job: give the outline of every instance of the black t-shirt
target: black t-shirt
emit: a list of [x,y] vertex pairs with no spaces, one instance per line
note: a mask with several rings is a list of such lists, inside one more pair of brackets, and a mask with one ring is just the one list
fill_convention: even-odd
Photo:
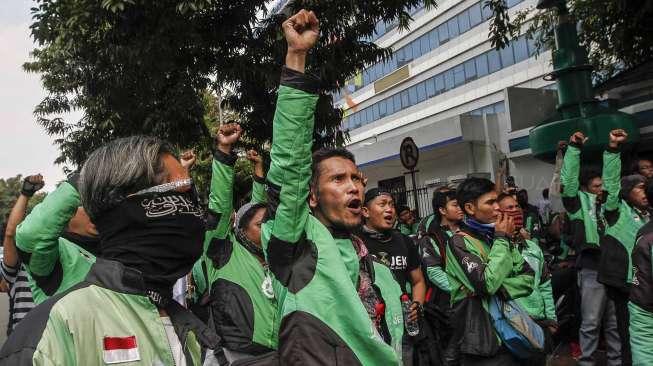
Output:
[[410,286],[411,281],[410,272],[416,269],[420,266],[420,259],[417,246],[412,239],[396,230],[393,230],[389,240],[383,241],[377,238],[373,238],[369,233],[361,232],[360,236],[363,240],[370,254],[374,256],[377,262],[384,264],[390,268],[394,275],[403,292],[406,293],[407,286]]

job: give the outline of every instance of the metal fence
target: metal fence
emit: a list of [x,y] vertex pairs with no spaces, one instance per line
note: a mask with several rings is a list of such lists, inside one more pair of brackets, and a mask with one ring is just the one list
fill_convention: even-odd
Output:
[[416,195],[419,210],[418,215],[420,219],[433,213],[432,204],[432,198],[434,187],[417,187],[415,196],[413,189],[398,188],[390,189],[391,192],[395,201],[396,206],[406,205],[415,211],[416,206],[415,201],[415,197]]

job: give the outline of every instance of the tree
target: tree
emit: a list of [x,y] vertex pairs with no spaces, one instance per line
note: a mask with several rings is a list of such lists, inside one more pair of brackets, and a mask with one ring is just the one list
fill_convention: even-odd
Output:
[[[589,62],[594,66],[595,81],[599,82],[612,76],[617,72],[635,67],[653,59],[653,23],[651,19],[653,15],[653,2],[638,0],[566,0],[570,17],[578,23],[579,41],[588,51]],[[531,37],[535,38],[540,49],[544,46],[553,48],[555,43],[553,29],[556,24],[557,12],[551,9],[537,10],[531,20],[527,24],[525,13],[534,10],[530,9],[511,20],[506,16],[506,12],[497,7],[494,12],[498,14],[495,18],[502,17],[504,26],[496,30],[494,38],[515,36],[519,31],[525,30]],[[490,0],[494,2],[503,0]]]
[[[55,160],[71,169],[79,166],[92,150],[115,138],[136,134],[152,134],[168,140],[181,148],[199,144],[210,145],[211,133],[204,120],[206,112],[203,95],[215,79],[216,84],[230,87],[235,93],[227,102],[239,113],[249,142],[258,145],[270,139],[276,91],[285,48],[280,29],[281,16],[265,17],[266,0],[188,0],[184,1],[124,0],[72,0],[66,1],[38,0],[32,11],[34,21],[30,30],[39,47],[33,51],[33,60],[24,65],[26,70],[40,73],[48,94],[35,109],[37,120],[54,139],[62,154]],[[321,77],[322,87],[316,115],[316,146],[342,144],[347,137],[339,130],[341,111],[333,108],[329,94],[363,66],[389,57],[390,51],[363,40],[372,34],[377,20],[398,21],[400,27],[407,27],[411,16],[404,10],[421,2],[417,0],[331,0],[327,1],[295,1],[291,6],[293,11],[303,7],[317,11],[320,18],[322,38],[311,55],[310,70]],[[83,110],[83,117],[77,122],[64,121],[59,115],[72,110]],[[434,0],[424,0],[428,6],[435,5]]]
[[[18,175],[6,179],[0,178],[0,228],[2,228],[2,234],[4,234],[4,230],[7,218],[20,192],[22,185],[22,175]],[[32,209],[35,206],[43,200],[48,193],[42,192],[38,192],[29,199],[27,211],[29,213]],[[4,235],[0,239],[1,242]]]

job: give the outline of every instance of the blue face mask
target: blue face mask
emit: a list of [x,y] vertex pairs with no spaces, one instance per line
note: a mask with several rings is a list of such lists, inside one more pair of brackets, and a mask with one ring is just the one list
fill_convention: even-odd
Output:
[[463,221],[466,225],[483,236],[488,241],[490,245],[494,238],[495,228],[495,223],[481,223],[466,215]]

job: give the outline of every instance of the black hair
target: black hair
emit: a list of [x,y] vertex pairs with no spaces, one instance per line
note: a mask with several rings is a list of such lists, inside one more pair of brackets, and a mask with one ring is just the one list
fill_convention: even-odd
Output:
[[542,196],[544,199],[548,199],[549,197],[549,188],[544,188],[542,192]]
[[438,208],[445,208],[448,202],[456,199],[456,190],[449,190],[447,191],[437,191],[434,193],[432,203],[433,207],[433,211],[436,218],[439,222],[441,219],[441,215]]
[[652,163],[653,163],[653,160],[649,159],[645,157],[638,157],[632,161],[631,170],[631,174],[640,174],[639,169],[639,163],[642,161],[648,161]]
[[646,196],[650,206],[653,202],[653,180],[652,180],[650,181],[649,181],[646,187]]
[[600,178],[601,174],[600,170],[595,167],[590,167],[586,168],[582,168],[579,177],[579,182],[581,187],[589,188],[588,187],[589,185],[592,180],[596,178]]
[[514,195],[511,194],[506,192],[503,192],[499,194],[497,198],[497,202],[500,202],[507,198],[511,198],[516,200],[514,196]]
[[243,215],[238,224],[238,229],[242,229],[249,225],[254,216],[259,209],[266,209],[267,205],[263,203],[256,203],[251,206]]
[[465,213],[466,213],[464,209],[465,204],[470,202],[475,203],[483,195],[495,190],[495,184],[491,181],[485,178],[471,177],[466,179],[458,187],[456,196],[458,203]]
[[330,158],[337,157],[343,158],[349,160],[355,164],[355,158],[353,154],[349,151],[343,148],[321,148],[313,153],[312,158],[311,175],[310,186],[314,188],[317,184],[321,172],[320,167],[321,162]]
[[405,211],[411,211],[409,206],[403,205],[397,207],[396,212],[398,215]]

